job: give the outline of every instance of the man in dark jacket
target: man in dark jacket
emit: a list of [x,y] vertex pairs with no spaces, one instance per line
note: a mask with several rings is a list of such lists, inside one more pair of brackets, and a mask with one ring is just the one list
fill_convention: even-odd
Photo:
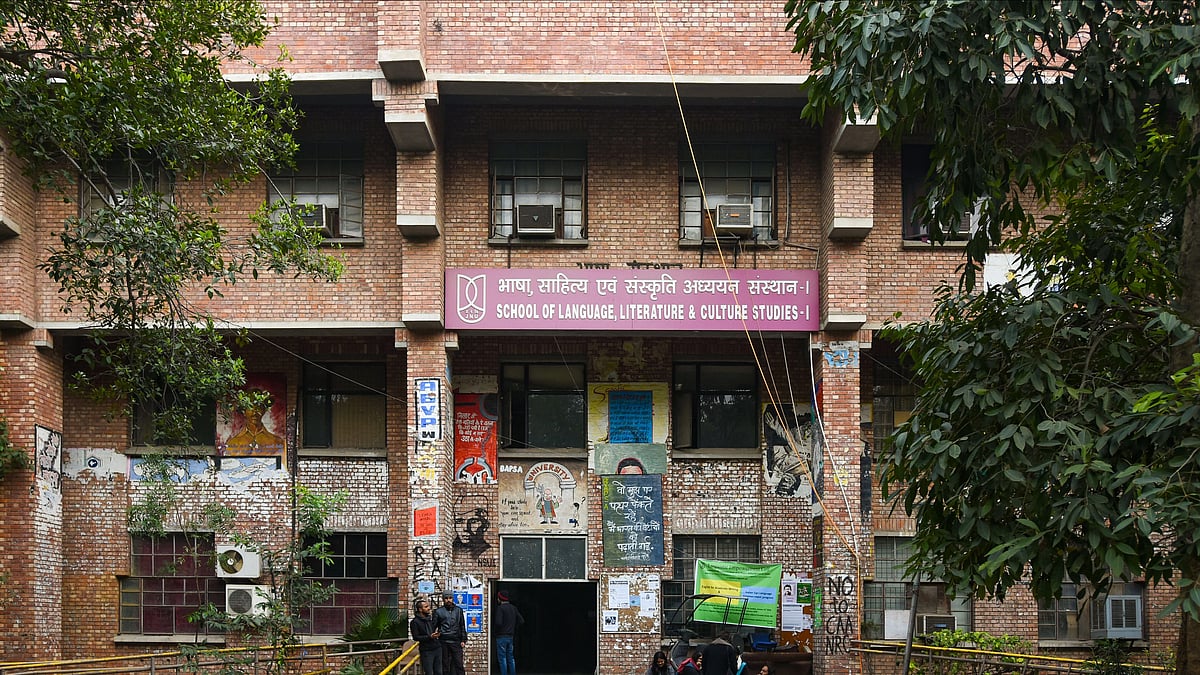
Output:
[[434,618],[436,626],[439,632],[443,650],[443,672],[447,675],[465,675],[465,669],[463,659],[463,652],[467,639],[465,616],[463,610],[454,603],[452,592],[448,591],[442,593],[443,605],[434,612]]
[[702,675],[732,675],[737,672],[737,653],[729,641],[731,636],[728,631],[724,631],[708,645],[703,649]]
[[510,603],[506,592],[500,591],[497,595],[499,604],[493,612],[492,625],[493,633],[496,637],[497,658],[501,675],[516,675],[513,647],[513,641],[516,629],[525,622],[517,608]]
[[410,621],[410,637],[417,642],[420,655],[420,661],[425,675],[442,675],[442,653],[443,649],[439,638],[440,634],[437,630],[428,599],[419,599],[414,602],[416,616]]

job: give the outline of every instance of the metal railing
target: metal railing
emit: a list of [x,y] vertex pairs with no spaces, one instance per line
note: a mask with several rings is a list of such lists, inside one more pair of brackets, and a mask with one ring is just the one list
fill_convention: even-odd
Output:
[[[1058,674],[1069,675],[1088,675],[1097,672],[1097,664],[1090,660],[1046,655],[1002,652],[957,647],[951,648],[912,644],[910,672],[926,675],[996,675],[1004,673],[1013,673],[1021,675]],[[905,645],[904,641],[856,641],[849,650],[860,655],[866,675],[902,675],[904,671],[903,661]],[[1129,664],[1147,673],[1167,672],[1167,668],[1155,665]]]
[[[416,643],[396,641],[375,641],[364,642],[313,643],[282,646],[254,646],[233,648],[193,649],[116,656],[19,663],[0,663],[0,675],[102,675],[131,673],[218,673],[232,666],[239,666],[247,673],[283,672],[299,675],[313,675],[336,672],[343,666],[353,661],[376,655],[382,660],[391,659],[391,664],[400,661],[415,651]],[[392,644],[396,646],[377,647],[381,644]]]

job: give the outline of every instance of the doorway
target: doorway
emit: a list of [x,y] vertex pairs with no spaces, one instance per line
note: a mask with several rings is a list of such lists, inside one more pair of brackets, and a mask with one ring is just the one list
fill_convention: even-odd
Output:
[[[598,624],[597,617],[597,585],[593,582],[497,581],[491,594],[493,601],[499,591],[505,591],[526,620],[514,638],[514,655],[517,671],[523,675],[591,675],[596,672]],[[492,641],[490,660],[492,673],[500,673]]]

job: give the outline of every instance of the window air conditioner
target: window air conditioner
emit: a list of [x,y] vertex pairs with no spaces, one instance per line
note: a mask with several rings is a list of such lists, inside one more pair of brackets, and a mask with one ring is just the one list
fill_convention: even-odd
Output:
[[927,634],[943,630],[956,630],[956,619],[954,615],[937,615],[927,614],[918,616],[918,623],[922,633]]
[[556,235],[555,209],[554,205],[540,204],[523,204],[517,206],[516,236],[535,236],[552,237]]
[[331,222],[333,209],[328,208],[322,204],[301,204],[296,206],[300,213],[301,220],[306,228],[318,230],[321,232],[322,236],[327,238],[332,236]]
[[1142,597],[1138,595],[1111,595],[1104,598],[1103,609],[1104,617],[1094,617],[1091,635],[1092,639],[1129,639],[1138,640],[1143,638],[1142,617]]
[[216,572],[218,577],[229,578],[256,578],[260,575],[261,561],[259,554],[236,546],[222,546],[217,548],[216,555]]
[[717,206],[717,214],[715,230],[716,235],[735,235],[740,237],[749,238],[753,232],[752,217],[752,205],[748,203],[740,204],[722,204]]
[[226,586],[225,592],[226,604],[226,613],[237,616],[265,615],[270,597],[270,587],[263,585],[241,585],[231,584]]

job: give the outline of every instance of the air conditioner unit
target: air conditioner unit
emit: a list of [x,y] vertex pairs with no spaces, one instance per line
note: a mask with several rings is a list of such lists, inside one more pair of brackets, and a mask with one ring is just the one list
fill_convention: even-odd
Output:
[[259,554],[240,547],[230,545],[218,547],[216,551],[216,572],[218,577],[229,578],[256,578],[260,575],[261,561]]
[[555,209],[554,205],[536,204],[523,204],[517,206],[516,236],[547,236],[552,237],[556,235]]
[[741,237],[750,237],[753,231],[752,216],[752,205],[748,203],[739,203],[737,204],[722,204],[717,206],[717,211],[715,231],[719,235],[735,235]]
[[260,585],[246,585],[228,584],[225,589],[226,607],[226,613],[237,616],[252,616],[265,614],[267,610],[267,605],[270,599],[270,586]]
[[953,615],[937,615],[927,614],[918,616],[918,623],[923,634],[928,634],[943,630],[947,630],[952,631],[956,630],[956,617]]
[[332,236],[332,218],[334,209],[330,209],[322,204],[301,204],[296,206],[300,214],[300,218],[306,228],[310,229],[319,230],[323,236],[328,238]]

